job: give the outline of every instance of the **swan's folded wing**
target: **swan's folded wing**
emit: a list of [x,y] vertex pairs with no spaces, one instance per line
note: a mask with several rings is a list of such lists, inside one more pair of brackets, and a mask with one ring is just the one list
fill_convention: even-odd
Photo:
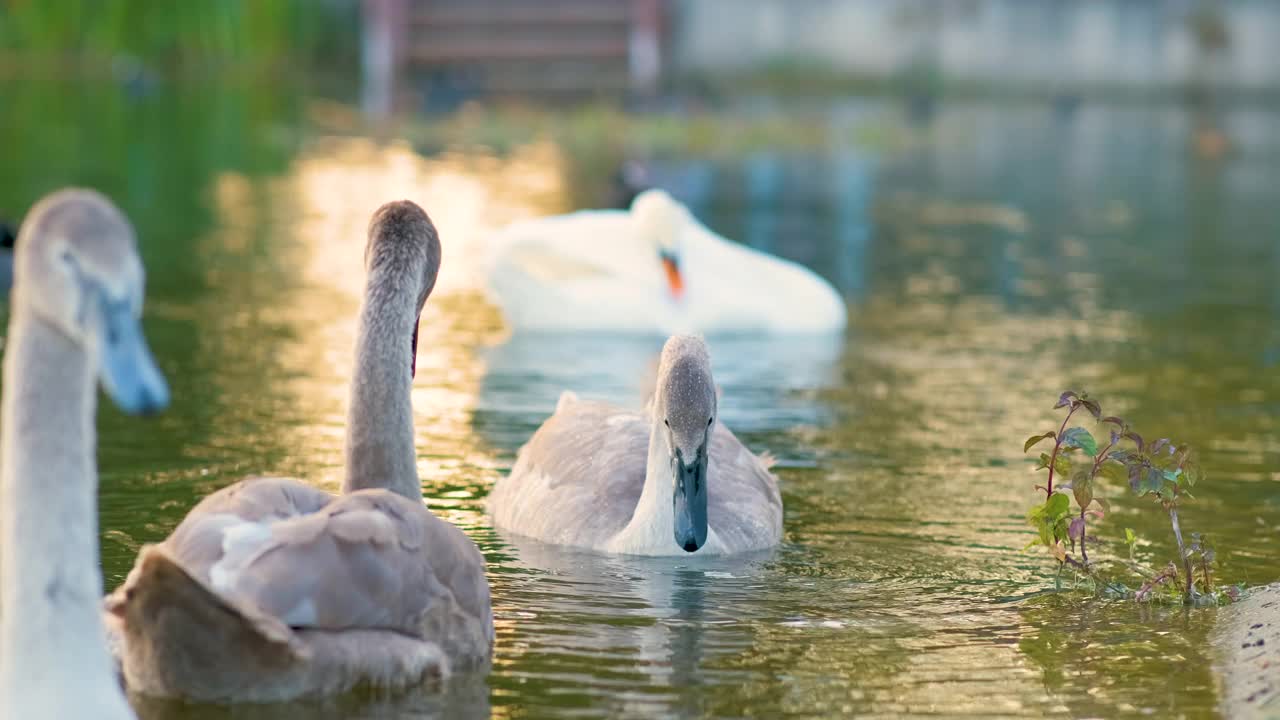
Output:
[[483,559],[475,545],[456,527],[432,515],[425,506],[384,490],[364,490],[339,497],[319,512],[273,523],[266,538],[248,534],[231,542],[235,547],[210,569],[212,589],[236,602],[275,616],[292,627],[332,630],[359,629],[391,630],[440,642],[452,656],[487,656],[493,639],[492,615]]
[[207,496],[191,510],[181,523],[164,543],[166,549],[186,571],[204,583],[210,582],[210,569],[223,558],[227,548],[226,532],[235,526],[241,535],[252,531],[265,535],[269,526],[277,522],[318,512],[334,500],[334,496],[294,479],[274,477],[254,477],[225,487]]
[[781,498],[776,479],[769,471],[764,459],[754,454],[723,425],[717,425],[711,440],[708,485],[708,515],[717,519],[715,527],[722,543],[734,552],[769,547],[776,544],[781,540],[783,515]]
[[498,483],[490,499],[490,509],[498,526],[545,542],[592,547],[622,530],[631,519],[643,488],[649,431],[644,417],[603,403],[562,399],[556,410],[521,450],[510,475]]
[[514,251],[536,245],[545,247],[545,251],[568,256],[582,256],[589,253],[603,241],[615,241],[626,234],[630,226],[629,212],[617,210],[578,211],[564,215],[527,219],[514,222],[487,236],[483,246],[483,267],[490,273],[496,264],[509,259]]
[[548,285],[564,284],[591,279],[606,279],[612,276],[610,271],[599,264],[587,261],[559,251],[554,247],[543,244],[529,243],[512,248],[505,258],[505,263]]

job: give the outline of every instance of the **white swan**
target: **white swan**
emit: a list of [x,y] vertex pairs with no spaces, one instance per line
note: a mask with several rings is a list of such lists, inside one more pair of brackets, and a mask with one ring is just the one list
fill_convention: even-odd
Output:
[[128,413],[159,411],[168,403],[168,389],[151,356],[140,327],[144,277],[130,224],[115,206],[94,191],[65,189],[40,200],[25,220],[14,259],[20,281],[14,288],[4,369],[4,390],[0,437],[0,607],[0,717],[27,720],[134,718],[113,672],[100,616],[101,574],[99,567],[95,433],[96,377],[112,400]]
[[582,401],[566,391],[554,413],[523,447],[509,476],[499,481],[490,496],[489,509],[498,527],[543,541],[611,552],[644,555],[723,554],[763,549],[779,544],[782,533],[782,504],[775,477],[768,471],[767,461],[751,453],[727,428],[717,422],[717,399],[705,342],[692,336],[674,336],[663,346],[654,396],[645,413],[631,413],[606,404]]
[[685,207],[660,190],[649,190],[637,196],[629,211],[597,210],[517,222],[497,233],[492,240],[487,283],[510,323],[517,328],[541,330],[590,330],[663,333],[702,332],[824,333],[845,328],[846,304],[827,281],[802,266],[730,241],[702,226]]
[[420,311],[436,280],[441,250],[434,226],[418,205],[405,201],[383,205],[372,218],[365,255],[368,277],[357,344],[346,441],[346,471],[342,495],[335,497],[293,479],[252,478],[205,497],[161,545],[144,548],[126,583],[107,600],[128,687],[144,694],[212,701],[272,701],[340,692],[359,686],[401,688],[489,659],[495,635],[484,561],[475,544],[454,526],[434,516],[423,504],[417,472],[410,393]]

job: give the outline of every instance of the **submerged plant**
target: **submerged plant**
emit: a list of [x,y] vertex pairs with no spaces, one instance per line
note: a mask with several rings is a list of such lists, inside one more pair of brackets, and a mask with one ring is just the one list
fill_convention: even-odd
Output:
[[[1124,529],[1130,560],[1124,565],[1145,577],[1143,585],[1131,594],[1139,600],[1148,599],[1158,587],[1176,587],[1184,602],[1195,602],[1202,594],[1216,600],[1212,584],[1212,567],[1216,554],[1198,533],[1192,535],[1192,543],[1185,543],[1178,513],[1181,502],[1192,497],[1190,490],[1204,475],[1192,449],[1163,438],[1149,444],[1119,416],[1103,416],[1100,404],[1083,392],[1068,391],[1061,394],[1054,408],[1067,410],[1059,428],[1029,437],[1024,444],[1024,453],[1048,439],[1054,442],[1051,452],[1041,452],[1036,470],[1047,471],[1046,484],[1034,486],[1045,493],[1044,502],[1034,505],[1028,513],[1028,521],[1038,534],[1027,546],[1044,545],[1059,563],[1059,572],[1068,565],[1085,574],[1097,587],[1113,593],[1122,585],[1099,578],[1097,565],[1089,560],[1088,547],[1096,538],[1089,534],[1089,519],[1100,519],[1110,510],[1107,502],[1097,494],[1100,478],[1127,483],[1135,494],[1155,500],[1168,515],[1179,554],[1179,561],[1158,572],[1142,568],[1135,560],[1136,534],[1129,528]],[[1084,426],[1067,426],[1081,408],[1107,431],[1102,445]],[[1196,560],[1200,571],[1197,586]]]

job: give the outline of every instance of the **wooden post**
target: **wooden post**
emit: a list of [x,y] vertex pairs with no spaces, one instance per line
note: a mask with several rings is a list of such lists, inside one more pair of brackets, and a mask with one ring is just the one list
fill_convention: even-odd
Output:
[[630,6],[631,22],[629,45],[629,73],[632,92],[642,95],[651,96],[656,93],[661,74],[661,0],[631,0]]
[[405,28],[407,17],[406,0],[363,0],[361,5],[362,23],[361,33],[362,109],[367,114],[379,117],[388,116],[394,109],[396,79],[403,55]]

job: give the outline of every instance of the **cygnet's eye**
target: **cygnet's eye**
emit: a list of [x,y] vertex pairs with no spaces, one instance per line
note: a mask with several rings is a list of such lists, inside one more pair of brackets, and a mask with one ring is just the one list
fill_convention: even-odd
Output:
[[669,430],[670,427],[669,421],[668,419],[664,419],[664,423]]
[[709,428],[711,426],[714,420],[714,417],[710,417],[712,418],[709,418],[707,425]]
[[89,294],[85,292],[83,277],[76,259],[69,249],[63,249],[57,257],[71,281],[70,289],[74,297],[72,302],[76,308],[75,313],[75,322],[79,325],[84,326],[88,319],[88,306]]

